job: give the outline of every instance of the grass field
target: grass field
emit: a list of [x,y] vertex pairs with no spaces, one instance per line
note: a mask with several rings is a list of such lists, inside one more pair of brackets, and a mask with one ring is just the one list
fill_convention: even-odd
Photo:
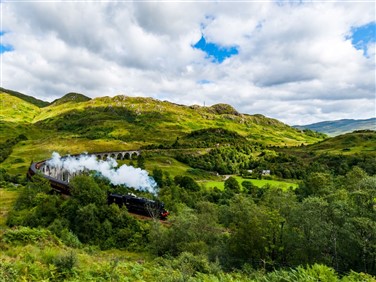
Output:
[[10,173],[15,174],[25,174],[31,161],[38,161],[50,158],[53,152],[57,152],[63,156],[69,154],[75,154],[87,152],[101,152],[121,150],[126,150],[140,147],[141,143],[136,142],[128,143],[118,140],[105,140],[101,139],[95,140],[90,140],[83,138],[75,138],[71,136],[53,136],[52,134],[39,141],[35,140],[31,140],[19,142],[13,149],[13,152],[0,166],[5,169]]
[[[212,173],[193,168],[185,164],[178,161],[172,157],[166,156],[154,156],[148,157],[145,161],[145,168],[151,176],[154,168],[160,168],[164,173],[166,172],[173,178],[178,175],[183,175],[191,177],[197,181],[210,180],[215,180],[219,181],[221,178]],[[124,164],[129,165],[132,160],[118,160],[118,167]],[[133,164],[137,164],[137,160],[133,160]]]
[[[298,186],[298,184],[296,183],[285,181],[271,180],[261,179],[246,179],[239,176],[234,176],[241,186],[242,181],[249,181],[254,185],[260,188],[265,187],[263,186],[269,185],[273,188],[283,188],[281,189],[286,190],[291,187],[295,190]],[[205,188],[212,188],[216,187],[221,190],[224,189],[224,180],[220,181],[205,181],[199,182],[204,185]]]
[[0,229],[4,229],[6,226],[5,224],[8,213],[11,209],[14,203],[18,196],[18,192],[16,191],[9,190],[0,187]]

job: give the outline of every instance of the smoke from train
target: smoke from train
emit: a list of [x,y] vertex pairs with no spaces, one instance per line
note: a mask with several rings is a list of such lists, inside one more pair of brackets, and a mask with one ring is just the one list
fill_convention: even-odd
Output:
[[52,152],[52,158],[47,161],[46,164],[51,167],[60,168],[66,170],[70,173],[79,173],[85,171],[96,171],[108,179],[112,184],[117,185],[123,184],[141,191],[146,191],[155,194],[157,185],[153,178],[149,176],[147,171],[132,166],[124,165],[117,168],[118,164],[115,159],[109,158],[105,161],[97,159],[95,155],[89,155],[85,154],[78,156],[61,157],[57,152]]

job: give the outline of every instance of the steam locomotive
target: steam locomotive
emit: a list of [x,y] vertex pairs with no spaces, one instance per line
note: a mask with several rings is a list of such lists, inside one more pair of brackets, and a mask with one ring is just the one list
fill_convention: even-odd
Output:
[[125,205],[129,212],[133,213],[147,216],[155,218],[157,217],[161,219],[165,219],[169,213],[169,212],[165,210],[163,202],[155,201],[144,198],[138,197],[133,194],[122,195],[118,194],[108,194],[108,204],[116,203],[120,207]]
[[[146,198],[138,197],[133,194],[122,195],[113,193],[109,193],[107,199],[109,205],[113,203],[117,204],[119,207],[124,206],[128,209],[129,212],[155,218],[165,219],[169,213],[164,207],[164,203],[163,202],[151,200]],[[66,195],[70,195],[70,187],[68,182],[62,181],[54,178],[47,175],[42,174],[43,177],[48,180],[52,188],[59,193]],[[31,163],[27,173],[27,177],[30,181],[45,161],[35,163]]]

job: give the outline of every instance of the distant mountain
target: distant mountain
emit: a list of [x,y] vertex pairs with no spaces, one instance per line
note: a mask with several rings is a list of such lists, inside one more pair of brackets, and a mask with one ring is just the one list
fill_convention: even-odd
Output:
[[34,97],[23,94],[22,93],[7,89],[0,87],[0,92],[6,93],[13,96],[23,100],[40,108],[45,107],[49,105],[49,102],[44,101],[34,98]]
[[300,125],[292,126],[298,129],[309,129],[315,131],[324,133],[330,136],[335,136],[355,131],[356,130],[376,130],[376,118],[369,118],[371,119],[358,120],[350,119],[346,119],[331,121],[326,121],[312,124],[304,125]]

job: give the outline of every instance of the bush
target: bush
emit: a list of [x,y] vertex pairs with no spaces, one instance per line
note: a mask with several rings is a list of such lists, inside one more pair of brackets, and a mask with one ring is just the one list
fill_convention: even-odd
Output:
[[14,267],[14,263],[8,262],[7,262],[0,260],[0,280],[1,282],[10,281],[16,281],[19,276],[15,268]]
[[356,282],[360,281],[365,282],[373,282],[375,281],[375,277],[374,277],[369,274],[363,273],[359,273],[352,271],[348,274],[348,275],[342,278],[342,281],[345,282]]
[[315,264],[311,266],[307,266],[305,270],[303,267],[298,267],[297,270],[302,273],[304,273],[313,278],[312,280],[315,281],[328,281],[326,282],[334,281],[332,282],[338,281],[337,275],[334,269],[329,267],[325,265],[317,264]]
[[62,230],[60,238],[65,245],[75,248],[79,248],[82,247],[82,244],[76,235],[70,231],[66,228]]
[[201,273],[208,274],[210,273],[215,274],[220,272],[220,267],[216,264],[210,263],[206,257],[201,255],[195,255],[189,252],[183,252],[175,259],[171,263],[172,268],[177,270],[181,273],[184,278],[193,277],[197,273]]
[[73,273],[74,268],[77,263],[77,259],[76,254],[71,251],[67,254],[58,255],[54,258],[52,260],[53,266],[54,264],[59,274],[60,273],[63,277],[68,276]]
[[49,238],[53,237],[52,233],[48,230],[44,229],[31,228],[27,227],[18,227],[20,228],[12,229],[8,229],[3,235],[3,241],[7,243],[27,243],[38,242],[46,240]]
[[174,179],[176,185],[178,185],[186,190],[195,192],[200,191],[200,187],[191,177],[187,176],[176,176]]

